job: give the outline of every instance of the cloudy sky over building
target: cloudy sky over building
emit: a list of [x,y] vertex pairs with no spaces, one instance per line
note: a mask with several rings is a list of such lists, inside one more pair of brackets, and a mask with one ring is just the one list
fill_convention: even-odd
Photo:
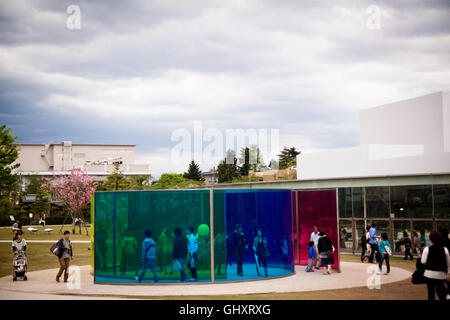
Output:
[[[149,163],[154,173],[183,171],[185,167],[174,166],[169,162],[171,148],[177,143],[171,140],[171,133],[178,128],[192,129],[194,120],[201,120],[204,128],[280,129],[280,144],[295,147],[306,152],[358,145],[359,141],[358,115],[360,109],[450,88],[450,9],[448,1],[303,1],[222,0],[196,1],[15,1],[0,1],[0,122],[12,127],[22,143],[43,143],[71,140],[75,143],[137,143],[137,162]],[[73,3],[81,9],[81,27],[73,30],[67,27],[67,19],[74,16],[65,11]]]

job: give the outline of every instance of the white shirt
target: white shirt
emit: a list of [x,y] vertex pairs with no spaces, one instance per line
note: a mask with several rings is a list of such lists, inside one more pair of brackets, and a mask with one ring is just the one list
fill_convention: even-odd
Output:
[[[437,271],[429,270],[425,269],[424,276],[428,278],[442,280],[446,279],[447,274],[450,275],[450,258],[448,250],[444,247],[445,254],[447,267],[447,273],[443,271]],[[426,247],[423,251],[421,259],[421,263],[425,265],[427,261],[429,249],[429,247]]]
[[314,232],[311,233],[310,241],[313,241],[315,246],[317,247],[318,246],[318,242],[320,237],[318,233]]

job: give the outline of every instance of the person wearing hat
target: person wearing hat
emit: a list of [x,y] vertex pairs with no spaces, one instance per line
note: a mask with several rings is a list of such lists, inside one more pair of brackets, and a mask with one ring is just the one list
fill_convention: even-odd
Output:
[[323,273],[324,275],[331,274],[331,266],[333,263],[333,256],[334,248],[332,244],[331,239],[329,238],[324,230],[321,230],[319,234],[320,238],[318,242],[318,247],[319,255],[321,259],[321,265],[322,267],[326,267],[326,271]]

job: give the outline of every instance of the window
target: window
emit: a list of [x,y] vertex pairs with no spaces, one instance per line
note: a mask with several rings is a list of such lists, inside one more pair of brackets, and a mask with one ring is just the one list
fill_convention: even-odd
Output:
[[357,217],[360,218],[364,217],[364,209],[363,192],[363,188],[361,187],[355,187],[357,188],[352,188],[353,209],[353,217]]
[[434,210],[434,214],[435,218],[443,218],[450,219],[450,185],[433,185],[433,192]]
[[387,218],[390,216],[389,193],[389,187],[366,187],[366,202],[367,218]]
[[391,202],[391,211],[395,218],[432,218],[432,190],[431,185],[426,185],[424,186],[394,186],[390,188]]
[[344,218],[351,218],[352,216],[352,192],[351,188],[339,188],[338,190],[339,202],[339,217]]

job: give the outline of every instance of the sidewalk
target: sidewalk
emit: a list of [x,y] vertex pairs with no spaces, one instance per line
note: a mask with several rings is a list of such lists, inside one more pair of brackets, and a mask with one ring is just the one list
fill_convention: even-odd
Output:
[[[366,287],[368,278],[372,276],[368,271],[369,264],[342,262],[341,267],[342,272],[329,275],[324,275],[320,272],[307,273],[304,266],[296,266],[296,274],[283,278],[230,283],[167,285],[156,284],[144,285],[108,285],[94,284],[90,266],[80,266],[80,289],[69,289],[66,283],[55,283],[55,276],[58,269],[43,270],[28,273],[28,282],[21,281],[13,282],[10,275],[0,279],[0,299],[14,299],[18,297],[27,299],[28,294],[35,299],[37,294],[48,296],[50,300],[58,297],[67,298],[68,295],[74,298],[89,297],[93,299],[109,297],[113,298],[126,297],[179,296],[180,294],[187,295],[215,295],[238,294],[298,292],[359,287]],[[389,276],[380,275],[381,285],[406,279],[411,276],[411,272],[398,268],[393,267]]]

